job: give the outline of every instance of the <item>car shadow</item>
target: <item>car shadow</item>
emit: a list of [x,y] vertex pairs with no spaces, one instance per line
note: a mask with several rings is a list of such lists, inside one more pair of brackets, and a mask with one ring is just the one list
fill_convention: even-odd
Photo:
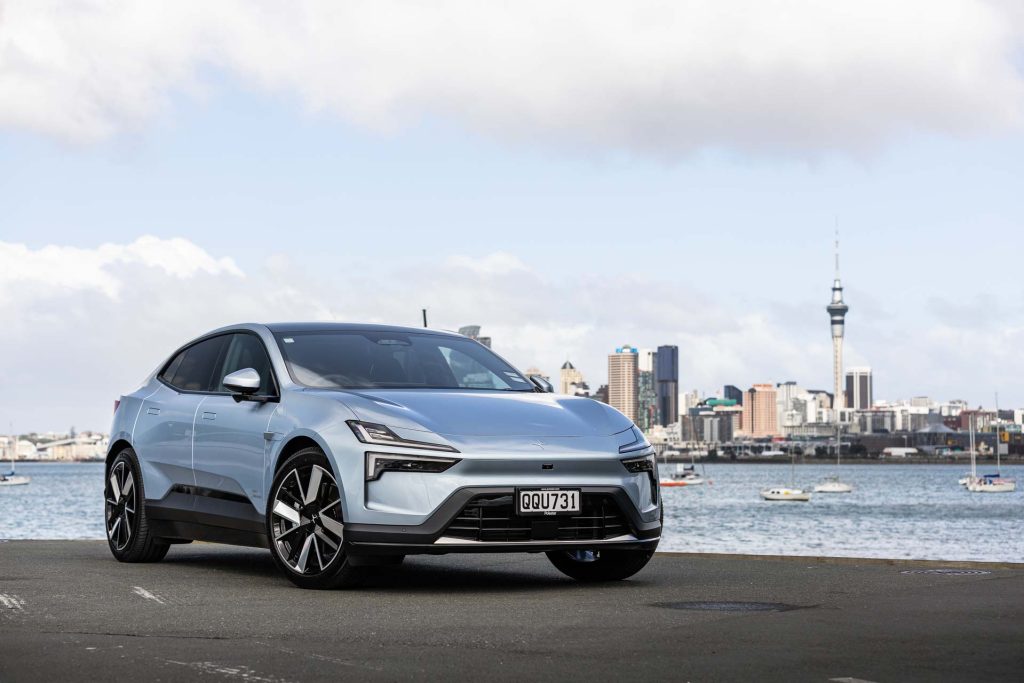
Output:
[[[408,593],[483,593],[516,591],[533,592],[580,587],[575,581],[558,573],[543,557],[530,558],[484,555],[470,558],[452,555],[444,557],[410,557],[400,566],[367,567],[366,577],[348,592],[397,590]],[[202,571],[225,572],[241,576],[264,578],[274,583],[287,583],[267,550],[208,545],[203,544],[172,549],[164,561],[165,564],[183,566]],[[625,588],[629,582],[603,584],[605,589]]]

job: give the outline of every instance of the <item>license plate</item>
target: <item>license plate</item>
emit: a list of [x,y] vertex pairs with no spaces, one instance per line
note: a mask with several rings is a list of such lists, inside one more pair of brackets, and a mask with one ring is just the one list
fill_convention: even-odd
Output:
[[543,489],[517,489],[517,513],[521,516],[542,515],[550,516],[562,514],[578,514],[580,510],[580,489],[571,489],[547,488]]

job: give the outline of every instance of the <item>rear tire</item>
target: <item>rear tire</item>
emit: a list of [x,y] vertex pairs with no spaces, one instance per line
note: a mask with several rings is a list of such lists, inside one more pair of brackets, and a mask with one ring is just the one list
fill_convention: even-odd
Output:
[[548,560],[562,573],[580,582],[604,582],[621,580],[631,577],[641,570],[654,555],[655,547],[630,550],[582,550],[568,551],[564,550],[547,552]]
[[341,491],[328,460],[319,448],[311,447],[300,451],[289,458],[276,475],[271,489],[266,516],[267,533],[272,555],[280,570],[297,586],[308,589],[329,589],[357,585],[365,575],[364,568],[353,565],[346,551],[344,540]]
[[104,489],[105,509],[105,526],[109,548],[116,559],[121,562],[132,563],[157,562],[166,556],[169,546],[164,540],[156,537],[151,533],[146,512],[144,486],[138,461],[133,449],[125,448],[116,457],[106,472]]

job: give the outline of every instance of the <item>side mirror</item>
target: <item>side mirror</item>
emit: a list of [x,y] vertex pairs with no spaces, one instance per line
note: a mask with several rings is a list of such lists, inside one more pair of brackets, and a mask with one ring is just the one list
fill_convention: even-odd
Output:
[[261,379],[258,372],[251,368],[245,368],[234,372],[224,377],[223,384],[227,389],[234,393],[248,396],[257,392],[260,389]]
[[544,393],[554,393],[554,386],[546,379],[543,376],[534,374],[529,376],[529,378],[540,391]]

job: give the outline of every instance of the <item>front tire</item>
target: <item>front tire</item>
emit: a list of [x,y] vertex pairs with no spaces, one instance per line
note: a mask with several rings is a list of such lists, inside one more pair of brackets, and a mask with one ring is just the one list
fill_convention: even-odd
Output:
[[655,547],[630,550],[565,550],[546,552],[548,559],[562,573],[580,582],[603,582],[623,580],[632,576],[641,570],[654,555]]
[[344,546],[344,524],[341,501],[341,490],[333,475],[329,461],[320,449],[311,447],[298,452],[288,459],[275,477],[269,498],[266,519],[268,539],[275,562],[284,574],[298,587],[310,589],[328,589],[356,585],[364,574],[360,567],[353,566]]
[[144,487],[136,455],[132,448],[125,448],[116,457],[108,470],[104,487],[105,509],[105,524],[109,549],[118,561],[130,563],[157,562],[165,557],[169,548],[169,544],[151,534],[145,507]]

